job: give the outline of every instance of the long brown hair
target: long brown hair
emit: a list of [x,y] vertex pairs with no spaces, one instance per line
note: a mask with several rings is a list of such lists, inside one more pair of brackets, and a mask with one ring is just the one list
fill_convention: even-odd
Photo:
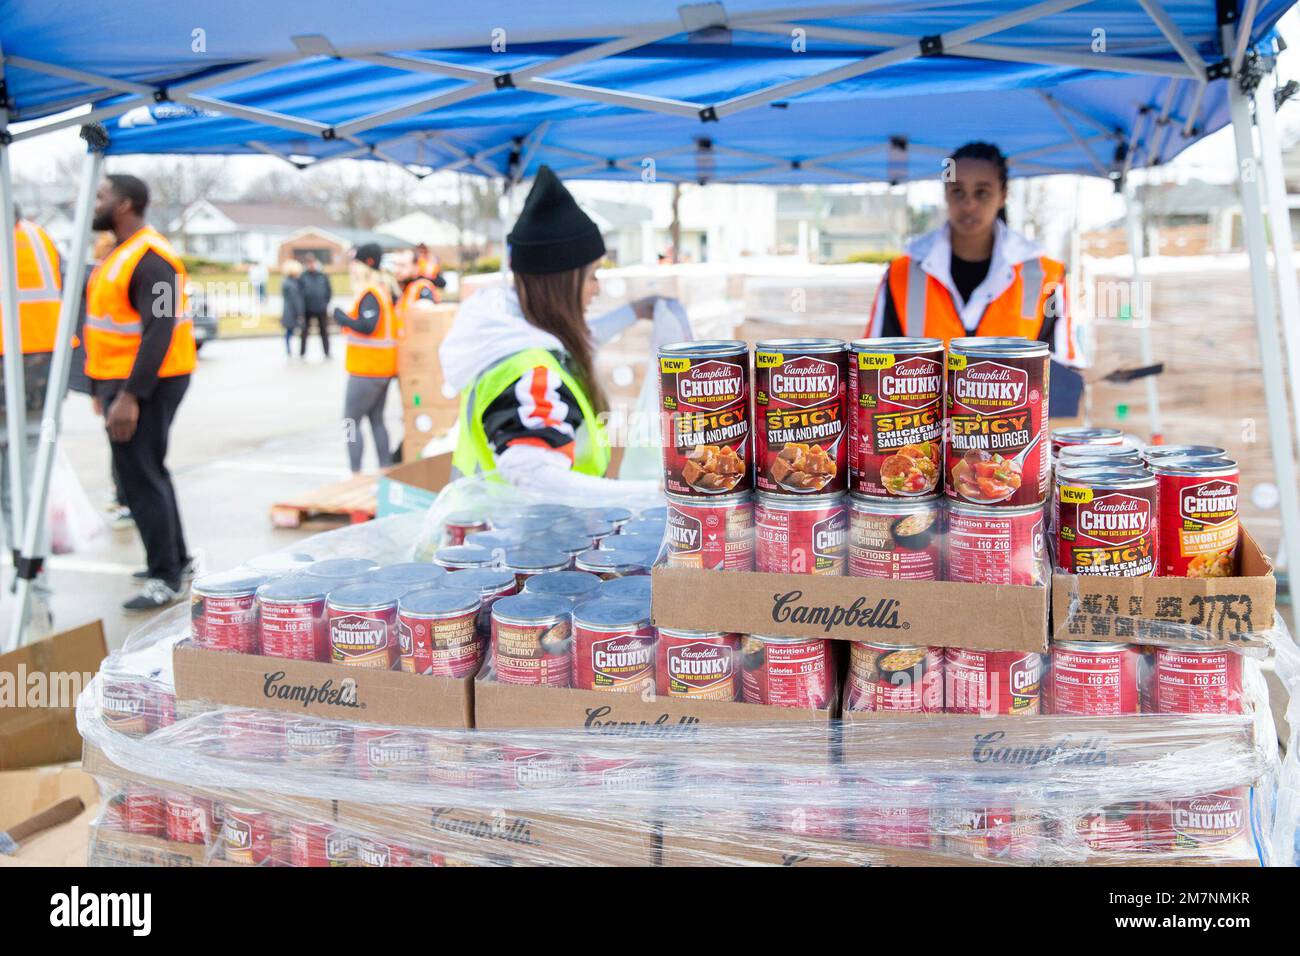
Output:
[[589,266],[552,274],[534,274],[514,273],[514,284],[522,313],[530,324],[559,338],[570,358],[572,370],[582,386],[596,413],[608,411],[607,403],[594,372],[594,347],[585,319],[582,292]]

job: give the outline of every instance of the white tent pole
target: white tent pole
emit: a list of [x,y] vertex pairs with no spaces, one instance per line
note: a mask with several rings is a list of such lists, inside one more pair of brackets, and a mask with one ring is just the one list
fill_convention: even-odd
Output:
[[57,328],[38,447],[25,519],[17,586],[17,609],[11,620],[8,649],[22,645],[30,610],[31,585],[42,555],[46,508],[54,460],[60,435],[62,408],[67,389],[73,351],[72,342],[84,284],[94,197],[102,168],[107,138],[101,126],[82,129],[89,147],[83,165],[65,274]]
[[[1292,416],[1295,428],[1296,447],[1300,449],[1300,290],[1297,286],[1292,227],[1275,112],[1276,73],[1271,69],[1263,79],[1255,95],[1255,119],[1258,130],[1263,176],[1279,297],[1278,301],[1287,360]],[[1280,487],[1281,495],[1294,497],[1300,493],[1294,485]],[[1288,571],[1293,581],[1300,572],[1300,565],[1288,563]],[[1292,505],[1299,514],[1300,506]]]
[[[16,548],[22,538],[22,522],[25,511],[26,405],[24,369],[18,301],[15,213],[11,162],[6,105],[0,101],[0,310],[3,314],[0,332],[4,346],[3,363],[5,378],[6,425],[8,441],[11,527],[7,530]],[[0,81],[4,75],[4,57],[0,49]]]
[[[1238,177],[1243,209],[1244,233],[1250,264],[1262,374],[1267,404],[1269,437],[1278,489],[1287,567],[1293,575],[1300,566],[1300,500],[1297,496],[1297,479],[1283,378],[1284,374],[1268,259],[1266,233],[1257,174],[1258,164],[1253,137],[1249,97],[1241,89],[1236,74],[1228,80],[1229,101],[1238,163]],[[1230,26],[1224,28],[1224,49],[1231,49],[1233,32]]]
[[[1151,300],[1143,291],[1143,282],[1140,264],[1143,248],[1143,235],[1140,208],[1131,189],[1125,189],[1124,198],[1128,245],[1132,262],[1131,275],[1132,286],[1129,299],[1133,311],[1131,317],[1138,331],[1140,359],[1144,367],[1155,363],[1151,335]],[[1149,375],[1144,378],[1151,440],[1154,444],[1163,441],[1163,427],[1159,401],[1157,376]]]

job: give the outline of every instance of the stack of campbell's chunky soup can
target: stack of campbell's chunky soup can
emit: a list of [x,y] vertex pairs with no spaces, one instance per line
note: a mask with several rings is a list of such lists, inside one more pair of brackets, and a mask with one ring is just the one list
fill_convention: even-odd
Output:
[[[672,344],[660,350],[665,486],[668,497],[667,565],[692,568],[1004,585],[1043,585],[1052,568],[1067,574],[1221,576],[1235,573],[1238,467],[1220,449],[1201,446],[1134,447],[1114,428],[1049,429],[1050,358],[1047,343],[1017,338],[957,338],[946,349],[939,339],[903,337],[852,341],[812,338],[759,341],[751,352],[740,340]],[[1239,658],[1226,650],[1155,648],[1082,642],[1057,644],[1049,655],[860,642],[851,642],[843,702],[845,710],[1025,714],[1231,712],[1240,708]],[[745,668],[761,660],[766,668],[763,702],[804,706],[829,694],[831,641],[768,635],[710,635],[710,640],[739,640]]]

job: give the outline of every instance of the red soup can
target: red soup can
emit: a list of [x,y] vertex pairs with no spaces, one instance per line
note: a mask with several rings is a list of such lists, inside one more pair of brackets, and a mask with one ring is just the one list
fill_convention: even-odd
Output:
[[942,492],[942,453],[944,406],[944,345],[941,339],[900,337],[856,340],[850,344],[849,411],[849,490],[858,495],[881,498],[931,497]]
[[496,680],[500,683],[568,687],[572,684],[572,667],[570,614],[571,604],[566,599],[527,594],[500,598],[492,607],[492,651]]
[[815,494],[843,492],[847,485],[846,399],[847,375],[846,345],[842,340],[826,338],[760,340],[755,347],[755,485],[759,491],[777,494]]
[[1175,647],[1156,646],[1154,661],[1154,678],[1155,712],[1165,714],[1238,714],[1243,712],[1242,664],[1240,655],[1226,648],[1213,649],[1197,646]]
[[659,350],[665,484],[667,493],[683,496],[707,496],[752,490],[749,406],[749,372],[748,345],[736,340],[708,340],[671,344]]
[[400,591],[386,585],[356,584],[332,590],[327,599],[330,633],[331,660],[336,664],[379,669],[392,669],[396,662],[398,645],[396,630],[397,608]]
[[846,563],[848,519],[843,495],[835,495],[799,498],[759,493],[755,510],[755,568],[758,572],[843,575]]
[[945,457],[947,495],[954,501],[1001,507],[1043,505],[1049,494],[1050,462],[1047,431],[1050,357],[1048,344],[1021,338],[971,337],[952,339],[949,346],[946,403],[950,425]]
[[971,583],[1009,585],[1038,585],[1043,583],[1044,572],[1042,566],[1045,554],[1045,510],[1038,505],[1013,508],[970,505],[949,501],[947,509],[948,536],[944,567],[947,580]]
[[833,695],[834,667],[830,643],[826,639],[748,635],[741,643],[742,675],[742,694],[744,702],[784,707],[819,709],[827,707]]
[[647,605],[611,599],[596,599],[580,605],[572,612],[573,686],[584,690],[639,693],[654,683],[655,635]]
[[161,791],[139,783],[126,783],[122,805],[122,813],[125,829],[129,832],[141,835],[163,837],[166,832],[166,815],[164,795]]
[[300,660],[326,661],[329,657],[329,622],[326,610],[326,597],[329,590],[329,583],[320,577],[305,575],[291,575],[263,585],[257,591],[261,654],[268,656]]
[[164,800],[166,821],[165,825],[166,837],[168,841],[201,845],[205,845],[212,841],[215,836],[213,825],[212,802],[205,798],[183,793],[168,793]]
[[481,647],[477,633],[477,620],[482,601],[472,592],[464,589],[433,586],[407,592],[399,599],[397,625],[400,669],[404,672],[462,679],[477,671],[481,658]]
[[339,724],[304,718],[285,722],[283,731],[286,762],[294,766],[321,768],[341,767],[347,763],[353,744],[353,733],[352,728]]
[[431,736],[419,730],[365,727],[356,729],[353,734],[353,764],[359,776],[368,779],[424,783],[430,776],[431,765],[430,752]]
[[275,834],[271,814],[262,810],[225,805],[222,827],[222,844],[225,861],[245,865],[270,865],[273,855]]
[[467,535],[488,530],[489,523],[486,517],[479,512],[468,510],[463,510],[450,513],[444,521],[443,546],[456,546],[465,544]]
[[1070,716],[1112,716],[1136,714],[1140,712],[1139,674],[1140,656],[1135,646],[1121,643],[1104,643],[1084,641],[1058,641],[1053,644],[1051,652],[1051,666],[1047,677],[1051,690],[1047,696],[1052,714]]
[[420,867],[437,865],[428,852],[414,849],[406,845],[393,842],[360,838],[356,838],[355,847],[357,865],[361,867]]
[[850,495],[848,503],[848,572],[849,576],[898,580],[941,580],[942,500],[937,498],[893,501]]
[[1236,461],[1225,458],[1175,458],[1156,460],[1149,465],[1159,481],[1159,550],[1162,576],[1203,578],[1232,576],[1236,570],[1239,529],[1238,512],[1239,471]]
[[1055,498],[1056,570],[1063,574],[1138,577],[1154,576],[1157,571],[1158,511],[1156,479],[1140,470],[1108,469],[1062,469],[1058,472]]
[[872,843],[917,848],[929,848],[933,841],[930,804],[934,789],[933,779],[922,776],[888,775],[880,774],[866,780],[869,795],[854,808],[854,832],[859,839]]
[[1235,788],[1207,794],[1151,804],[1148,839],[1153,849],[1171,851],[1211,851],[1244,839],[1249,831],[1249,792],[1247,788]]
[[143,737],[159,727],[157,695],[153,688],[153,682],[141,676],[116,673],[106,670],[102,681],[100,697],[100,709],[105,726],[117,733],[132,737]]
[[1067,445],[1062,447],[1056,457],[1057,468],[1068,467],[1079,464],[1125,467],[1130,466],[1142,467],[1145,463],[1140,449],[1124,444],[1115,445]]
[[1017,651],[991,651],[949,647],[945,649],[944,672],[945,677],[944,710],[949,713],[1003,715],[1034,715],[1040,712],[1041,685],[1044,662],[1042,654]]
[[850,649],[850,658],[844,697],[844,708],[851,711],[925,713],[938,713],[944,710],[943,648],[868,642],[852,642]]
[[676,698],[734,701],[740,698],[741,684],[739,663],[740,635],[731,633],[659,628],[656,660],[656,682],[658,695]]
[[195,580],[191,587],[191,618],[194,645],[199,648],[245,654],[259,654],[259,635],[256,592],[268,579],[264,574],[250,574],[245,570],[206,575]]
[[945,835],[945,844],[949,849],[981,859],[1032,862],[1042,853],[1044,838],[1043,818],[1030,810],[1025,810],[1012,806],[954,808],[941,814],[945,818],[941,828]]
[[329,824],[304,821],[292,821],[288,827],[289,860],[292,867],[342,867],[354,865],[356,858],[356,837],[337,829]]
[[1050,433],[1052,458],[1056,459],[1065,447],[1081,448],[1085,447],[1122,446],[1125,441],[1121,430],[1113,428],[1087,427],[1054,428]]
[[716,496],[711,499],[671,497],[668,507],[667,539],[668,543],[667,566],[734,571],[752,571],[754,567],[754,504],[750,494]]

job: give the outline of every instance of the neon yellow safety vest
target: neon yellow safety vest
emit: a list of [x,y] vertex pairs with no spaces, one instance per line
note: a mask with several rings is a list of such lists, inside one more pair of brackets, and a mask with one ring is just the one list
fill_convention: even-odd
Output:
[[528,349],[512,355],[483,372],[471,388],[462,392],[459,416],[458,439],[452,462],[454,476],[481,473],[490,474],[496,471],[495,453],[483,428],[483,416],[494,400],[523,376],[540,365],[554,370],[578,402],[588,439],[583,446],[575,450],[574,470],[589,475],[604,476],[610,462],[609,442],[604,428],[580,384],[563,366],[553,354],[543,349]]

